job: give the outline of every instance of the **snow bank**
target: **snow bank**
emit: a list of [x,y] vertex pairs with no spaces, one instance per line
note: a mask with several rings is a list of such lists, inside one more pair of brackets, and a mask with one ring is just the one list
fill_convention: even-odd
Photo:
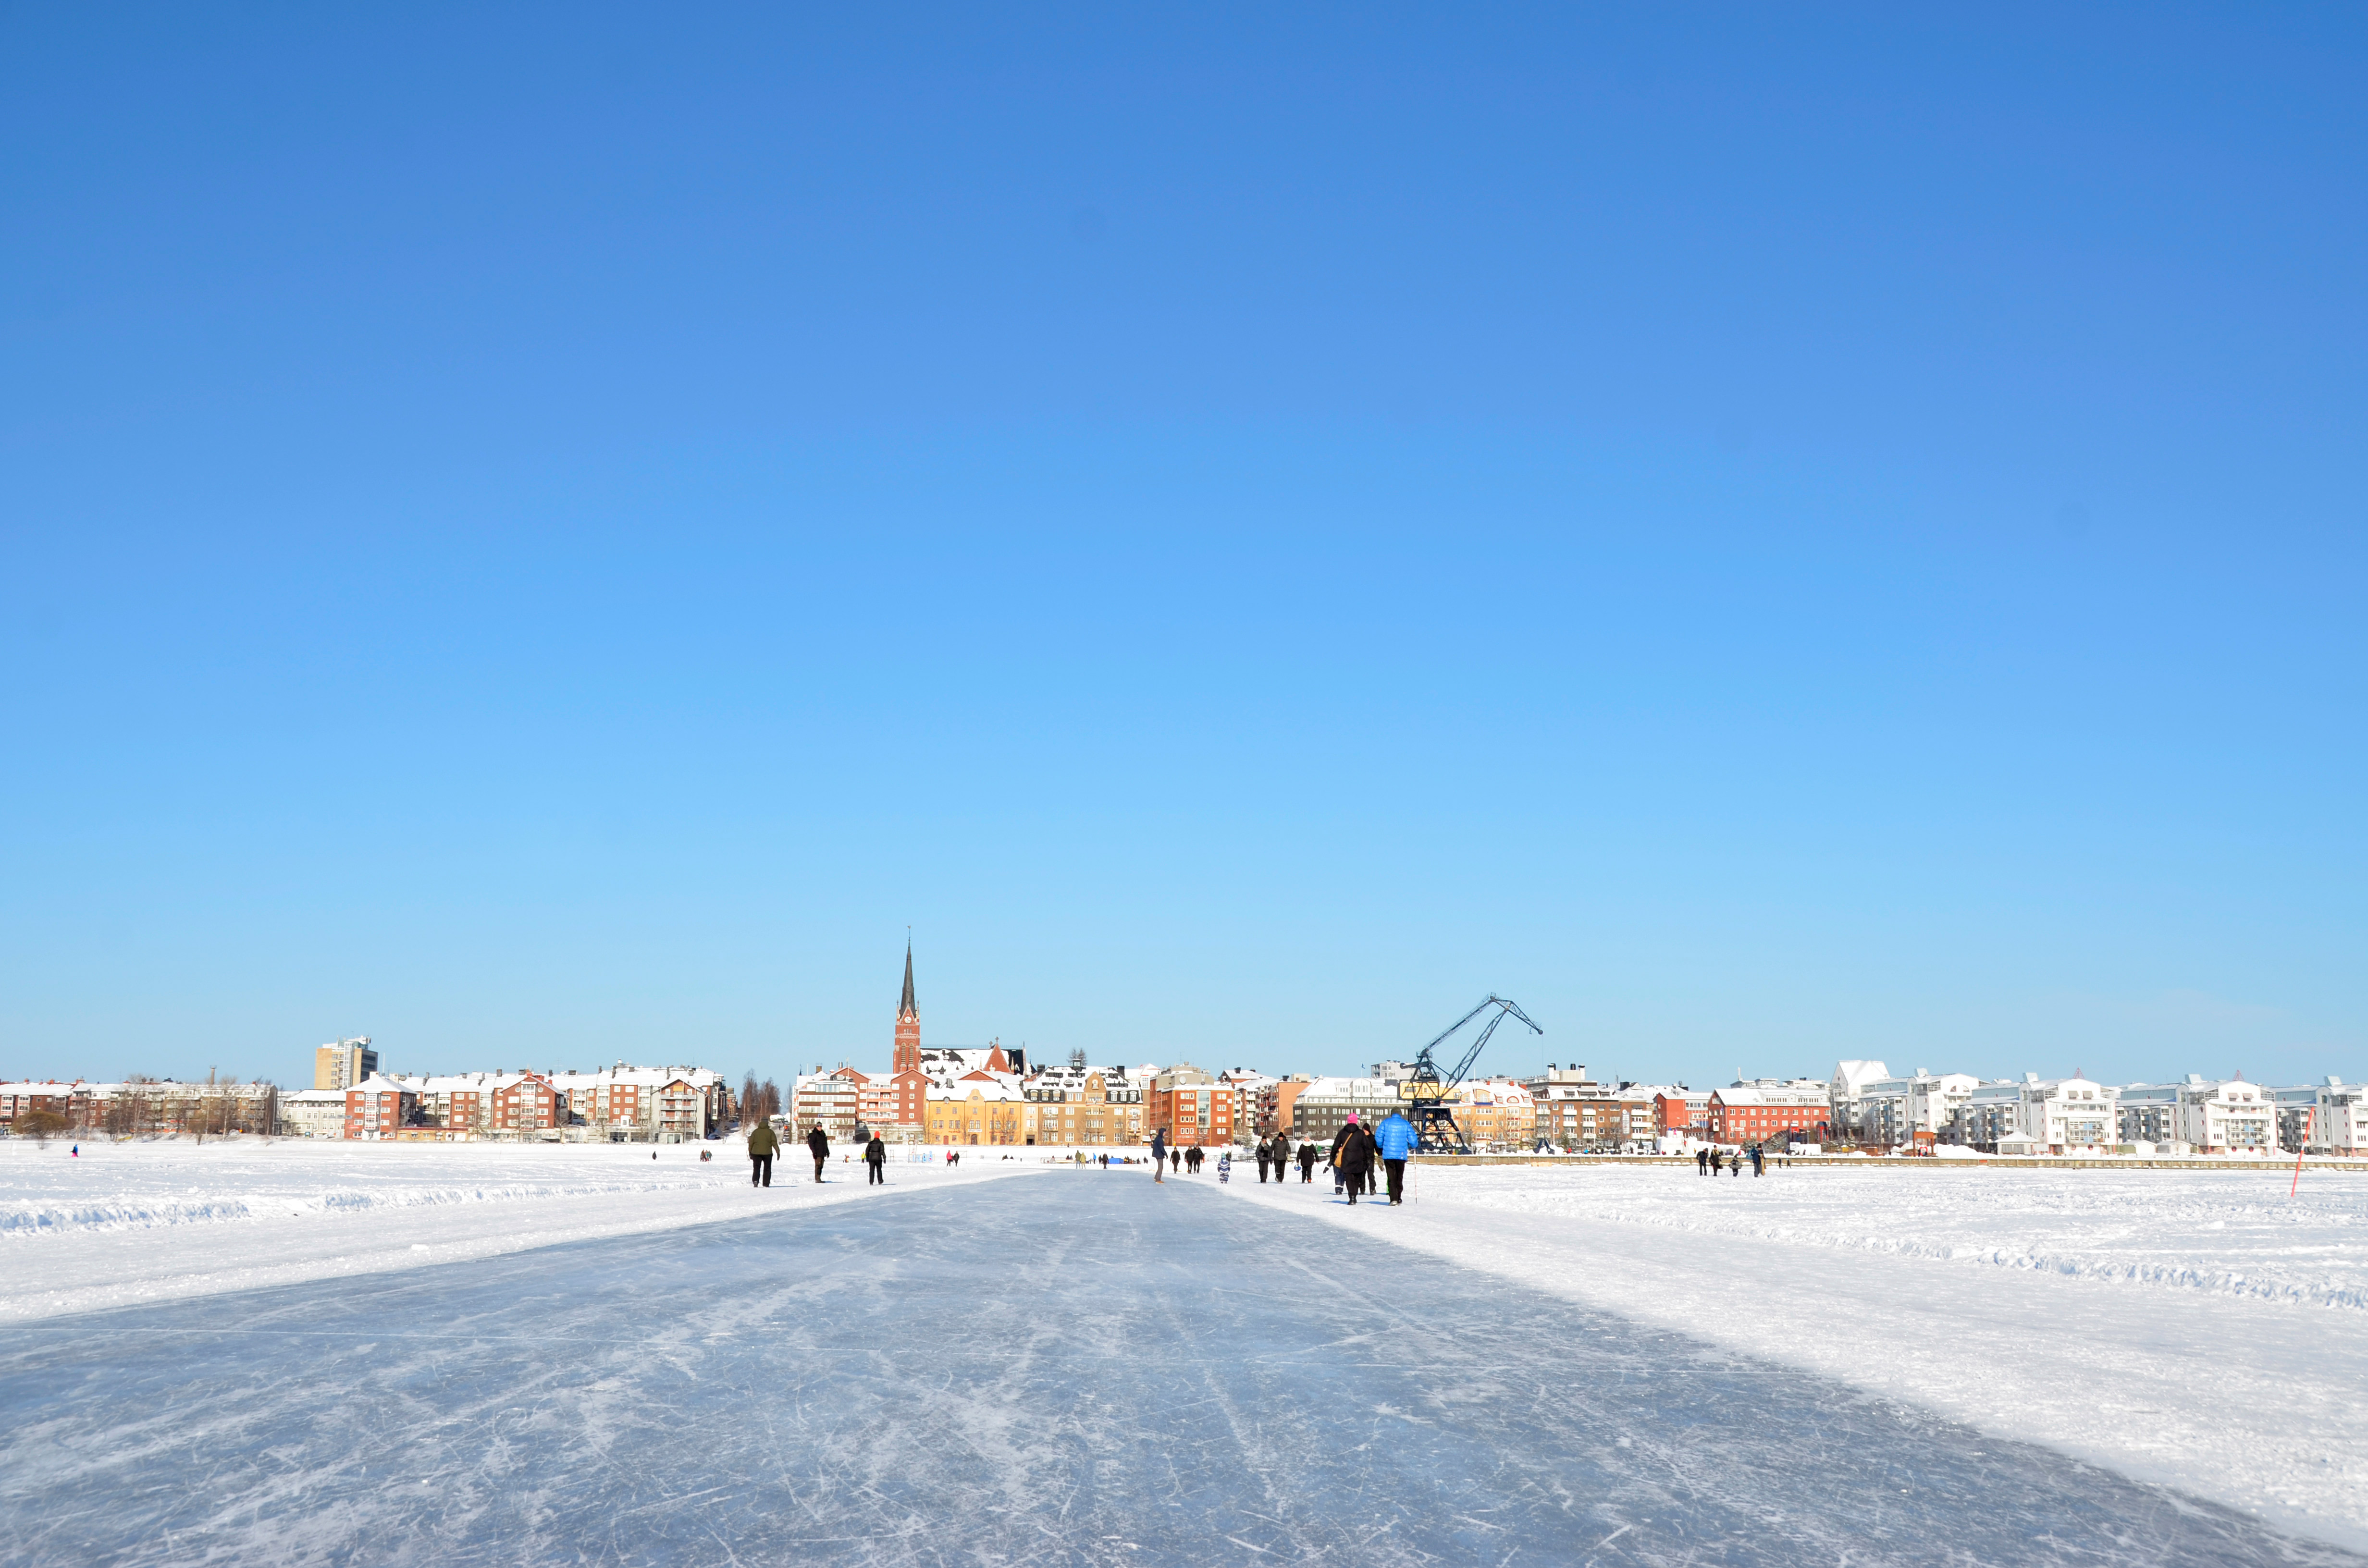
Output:
[[816,1187],[804,1151],[791,1147],[777,1162],[771,1189],[751,1188],[744,1146],[737,1141],[689,1145],[635,1145],[365,1144],[328,1141],[245,1139],[211,1142],[85,1142],[75,1157],[68,1142],[0,1141],[0,1321],[21,1320],[332,1276],[404,1269],[567,1242],[647,1232],[1042,1168],[970,1151],[962,1167],[893,1159],[885,1188],[866,1189],[862,1167],[835,1155],[826,1182]]
[[1230,1197],[1313,1214],[1354,1231],[1934,1410],[1991,1435],[2036,1442],[2360,1551],[2368,1542],[2368,1184],[2357,1176],[2305,1175],[2303,1193],[2289,1202],[2283,1173],[1772,1169],[1766,1178],[1699,1177],[1691,1167],[1434,1167],[1418,1171],[1415,1199],[1406,1209],[1335,1203],[1328,1184],[1265,1186],[1235,1177]]

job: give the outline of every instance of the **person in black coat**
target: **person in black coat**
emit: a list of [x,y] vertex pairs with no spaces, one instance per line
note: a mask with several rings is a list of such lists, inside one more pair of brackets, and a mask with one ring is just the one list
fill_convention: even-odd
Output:
[[883,1139],[876,1131],[866,1147],[864,1157],[869,1169],[867,1185],[884,1185],[884,1165],[888,1153]]
[[824,1179],[824,1168],[829,1151],[828,1138],[818,1121],[813,1127],[805,1142],[814,1158],[815,1183],[821,1183]]
[[1298,1157],[1303,1185],[1312,1184],[1313,1173],[1316,1159],[1316,1144],[1312,1141],[1301,1142],[1298,1151]]
[[1355,1205],[1360,1192],[1366,1189],[1370,1176],[1373,1154],[1373,1142],[1360,1124],[1352,1123],[1344,1128],[1334,1155],[1334,1164],[1342,1175],[1349,1205]]

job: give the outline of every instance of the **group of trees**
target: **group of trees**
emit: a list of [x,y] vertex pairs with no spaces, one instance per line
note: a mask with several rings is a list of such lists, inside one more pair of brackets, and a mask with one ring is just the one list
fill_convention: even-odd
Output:
[[237,1133],[272,1135],[279,1131],[278,1086],[266,1083],[240,1084],[211,1073],[204,1083],[159,1082],[136,1074],[128,1077],[109,1094],[83,1102],[74,1115],[51,1109],[19,1112],[11,1129],[17,1135],[46,1138],[72,1132],[117,1138],[185,1134],[199,1140]]
[[781,1096],[774,1081],[768,1078],[759,1082],[752,1070],[746,1074],[739,1099],[739,1119],[743,1126],[752,1126],[759,1119],[780,1115],[783,1109]]

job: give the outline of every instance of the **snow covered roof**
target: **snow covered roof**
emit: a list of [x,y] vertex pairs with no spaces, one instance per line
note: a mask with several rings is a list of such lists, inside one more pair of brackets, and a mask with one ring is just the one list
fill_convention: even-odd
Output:
[[1821,1086],[1811,1089],[1782,1087],[1729,1087],[1713,1091],[1713,1097],[1727,1108],[1751,1107],[1790,1108],[1826,1106],[1827,1090]]
[[932,1081],[925,1091],[926,1099],[936,1101],[964,1101],[974,1096],[985,1101],[1016,1101],[1025,1097],[1016,1074],[972,1074],[948,1083]]

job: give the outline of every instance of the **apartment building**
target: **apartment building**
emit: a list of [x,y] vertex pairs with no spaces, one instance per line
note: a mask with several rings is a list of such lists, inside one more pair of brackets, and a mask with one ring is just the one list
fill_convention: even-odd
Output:
[[379,1053],[371,1048],[370,1037],[356,1037],[316,1047],[314,1090],[342,1091],[357,1085],[380,1072]]
[[1164,1131],[1169,1144],[1181,1147],[1234,1143],[1237,1129],[1247,1134],[1247,1120],[1241,1117],[1241,1095],[1229,1084],[1187,1062],[1165,1069],[1153,1079],[1147,1088],[1144,1123],[1147,1135]]
[[1827,1087],[1822,1084],[1812,1086],[1732,1086],[1711,1092],[1707,1114],[1710,1142],[1726,1144],[1754,1144],[1796,1139],[1816,1140],[1831,1115]]
[[1141,1143],[1144,1137],[1143,1090],[1128,1078],[1122,1067],[1063,1067],[1042,1070],[1024,1082],[1022,1135],[1027,1143],[1063,1146],[1116,1146]]

